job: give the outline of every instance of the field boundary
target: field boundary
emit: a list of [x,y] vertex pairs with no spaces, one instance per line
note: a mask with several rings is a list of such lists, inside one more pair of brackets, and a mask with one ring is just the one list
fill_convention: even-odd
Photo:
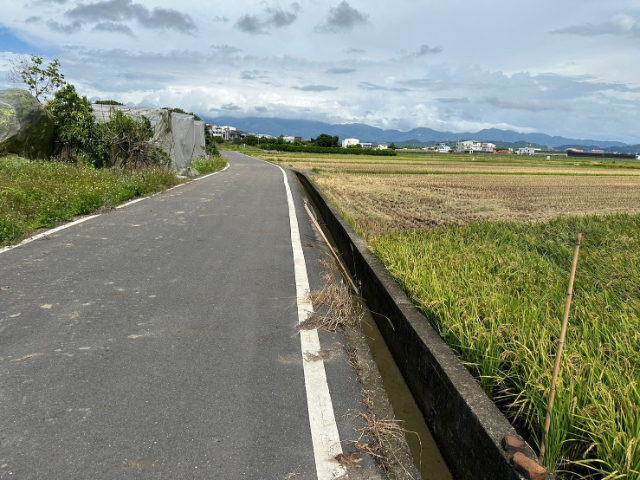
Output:
[[[461,480],[484,478],[517,480],[521,478],[512,464],[512,454],[503,451],[501,443],[505,435],[517,435],[514,428],[484,392],[478,383],[407,297],[380,262],[369,250],[363,241],[304,173],[293,170],[318,209],[342,256],[345,264],[361,289],[362,295],[432,433],[454,478]],[[533,450],[527,446],[525,452],[528,457],[537,461]]]

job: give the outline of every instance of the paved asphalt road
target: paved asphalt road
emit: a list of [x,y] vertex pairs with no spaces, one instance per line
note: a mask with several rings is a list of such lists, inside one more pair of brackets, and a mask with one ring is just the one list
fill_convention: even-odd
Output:
[[[100,216],[0,254],[0,479],[118,479],[125,478],[182,479],[317,479],[317,475],[301,351],[289,208],[281,169],[237,153],[228,153],[229,170]],[[341,441],[356,439],[353,410],[360,408],[360,389],[338,337],[321,332],[320,339],[326,354],[325,370]],[[305,211],[294,175],[289,175],[311,289],[321,286],[320,247]]]

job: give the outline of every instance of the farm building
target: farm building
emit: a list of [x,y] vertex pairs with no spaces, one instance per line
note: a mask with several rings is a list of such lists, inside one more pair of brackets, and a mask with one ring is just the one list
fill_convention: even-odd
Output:
[[493,153],[495,150],[495,144],[491,143],[482,143],[482,147],[481,151],[484,153]]
[[524,148],[519,148],[517,153],[520,155],[534,155],[537,153],[541,152],[541,149],[537,148],[529,147],[522,147]]
[[456,143],[456,153],[469,153],[478,152],[482,151],[482,144],[479,142],[471,140],[465,141],[460,141]]
[[449,153],[452,149],[448,145],[446,142],[439,142],[434,147],[436,152],[441,153]]
[[359,139],[353,138],[347,138],[342,141],[342,147],[345,148],[352,146],[358,145],[360,143]]

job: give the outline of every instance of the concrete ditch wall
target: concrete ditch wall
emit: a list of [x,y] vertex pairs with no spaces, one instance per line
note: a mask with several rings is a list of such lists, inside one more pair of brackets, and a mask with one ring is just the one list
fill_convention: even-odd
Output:
[[[360,286],[362,294],[385,340],[429,427],[454,478],[461,480],[494,479],[522,479],[514,466],[513,455],[502,448],[501,442],[506,435],[518,436],[505,417],[487,396],[476,381],[402,291],[387,271],[325,197],[303,173],[295,172],[309,197],[316,205],[343,258],[344,263]],[[534,453],[527,445],[523,453],[529,458],[524,460],[536,473],[518,468],[528,478],[550,478],[546,471],[541,476],[540,467],[527,459],[535,459]]]

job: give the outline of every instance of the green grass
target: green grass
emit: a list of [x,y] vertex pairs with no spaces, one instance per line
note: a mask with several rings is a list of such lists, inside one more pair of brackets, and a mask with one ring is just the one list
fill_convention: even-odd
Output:
[[195,168],[201,174],[207,174],[219,171],[226,167],[228,163],[224,157],[220,156],[212,156],[207,159],[201,157],[196,159],[191,163],[191,167]]
[[99,169],[56,162],[30,162],[15,156],[0,157],[0,244],[8,245],[19,242],[29,233],[40,228],[49,228],[80,215],[87,214],[103,206],[112,207],[137,196],[149,195],[180,183],[174,172],[164,169],[115,170]]
[[539,448],[572,257],[577,232],[585,233],[576,279],[576,289],[546,457],[547,467],[571,478],[593,473],[601,478],[640,479],[640,215],[619,215],[561,219],[537,224],[507,223],[478,223],[465,226],[450,226],[431,231],[406,232],[374,239],[372,248],[417,306],[478,379],[487,393],[527,430]]

